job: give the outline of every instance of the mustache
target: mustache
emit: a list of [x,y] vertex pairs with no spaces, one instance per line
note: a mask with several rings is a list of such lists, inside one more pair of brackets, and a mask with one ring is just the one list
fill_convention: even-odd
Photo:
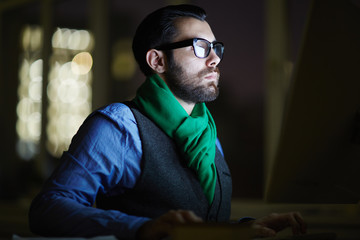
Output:
[[220,71],[218,67],[216,67],[212,69],[208,69],[208,68],[203,70],[199,72],[199,76],[204,76],[211,73],[217,73],[219,78],[220,74]]

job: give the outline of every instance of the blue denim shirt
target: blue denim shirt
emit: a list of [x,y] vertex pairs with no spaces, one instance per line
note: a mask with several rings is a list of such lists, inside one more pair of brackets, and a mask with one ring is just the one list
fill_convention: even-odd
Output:
[[[102,235],[114,235],[120,239],[135,239],[135,234],[139,227],[149,219],[144,217],[132,216],[113,210],[105,210],[93,208],[97,194],[120,195],[124,190],[133,188],[141,172],[140,164],[142,157],[142,149],[141,142],[136,121],[130,109],[122,103],[114,103],[96,111],[88,117],[73,138],[68,151],[64,152],[59,166],[45,184],[42,191],[33,201],[30,212],[30,227],[36,233],[42,235],[67,235],[88,237]],[[223,155],[221,145],[217,139],[217,146]]]

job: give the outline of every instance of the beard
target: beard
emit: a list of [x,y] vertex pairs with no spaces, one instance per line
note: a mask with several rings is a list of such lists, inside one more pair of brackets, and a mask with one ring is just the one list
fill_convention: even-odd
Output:
[[[209,102],[214,100],[218,97],[219,93],[218,80],[219,80],[220,72],[218,68],[210,69],[205,69],[196,74],[191,75],[187,75],[183,68],[172,61],[169,64],[169,68],[165,75],[168,86],[175,96],[181,99],[186,102],[191,103]],[[203,83],[203,79],[207,74],[215,72],[218,74],[216,81],[211,81]]]

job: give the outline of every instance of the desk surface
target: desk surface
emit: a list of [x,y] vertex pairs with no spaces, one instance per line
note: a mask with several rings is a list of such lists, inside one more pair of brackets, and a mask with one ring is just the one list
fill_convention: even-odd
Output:
[[[245,216],[249,216],[257,218],[267,215],[274,212],[278,213],[296,211],[300,212],[307,223],[308,227],[308,233],[327,233],[332,232],[337,234],[337,240],[360,240],[360,204],[278,204],[280,203],[272,204],[266,203],[260,200],[246,200],[234,199],[232,203],[232,212],[231,219],[237,219]],[[277,234],[282,237],[291,235],[291,229],[287,229]]]

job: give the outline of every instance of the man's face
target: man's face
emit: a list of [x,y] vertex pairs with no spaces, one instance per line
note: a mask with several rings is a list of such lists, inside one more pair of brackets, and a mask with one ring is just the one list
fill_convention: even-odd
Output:
[[[179,48],[173,50],[172,59],[169,59],[167,69],[165,73],[165,80],[176,97],[186,102],[191,103],[206,102],[215,100],[219,93],[218,85],[220,74],[217,66],[221,60],[212,49],[209,56],[205,58],[199,58],[195,56],[193,46],[189,46],[187,47]],[[208,23],[192,18],[181,18],[176,21],[176,26],[178,30],[178,34],[173,41],[174,42],[195,38],[202,38],[212,42],[216,39],[215,38]]]

